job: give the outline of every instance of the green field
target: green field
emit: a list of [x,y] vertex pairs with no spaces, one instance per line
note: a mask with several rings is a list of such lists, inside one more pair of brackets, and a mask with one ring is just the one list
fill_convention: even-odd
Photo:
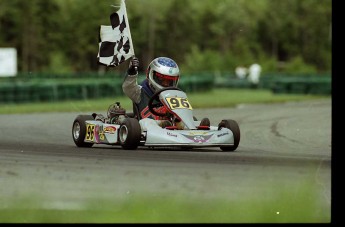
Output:
[[[218,89],[200,93],[193,93],[187,94],[190,102],[194,109],[199,108],[226,107],[233,107],[239,104],[250,103],[272,103],[294,101],[299,101],[324,98],[330,98],[330,96],[318,95],[304,95],[282,94],[275,94],[268,90],[233,89]],[[84,100],[80,101],[73,100],[61,102],[45,103],[8,104],[0,104],[0,114],[29,113],[33,113],[38,112],[42,113],[47,112],[72,112],[95,111],[106,111],[109,105],[117,101],[119,101],[124,108],[129,112],[131,112],[132,106],[130,99],[125,96],[94,100]]]
[[3,223],[330,223],[330,209],[319,204],[320,199],[315,190],[306,180],[304,183],[292,183],[290,188],[298,188],[298,195],[289,189],[278,191],[272,187],[271,197],[267,198],[262,198],[255,195],[251,197],[241,198],[234,200],[218,197],[211,199],[201,198],[197,200],[183,196],[177,195],[144,195],[130,196],[120,199],[105,199],[91,200],[85,203],[84,206],[76,209],[52,209],[42,208],[40,201],[44,201],[38,197],[33,196],[23,199],[14,199],[12,204],[5,209],[0,209],[0,222]]

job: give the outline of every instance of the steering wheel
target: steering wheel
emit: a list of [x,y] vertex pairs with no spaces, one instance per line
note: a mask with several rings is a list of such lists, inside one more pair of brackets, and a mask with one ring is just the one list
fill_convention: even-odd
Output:
[[[153,94],[153,95],[150,99],[148,103],[148,107],[151,113],[152,113],[157,116],[162,116],[160,117],[166,116],[166,113],[160,113],[154,110],[154,108],[160,107],[163,106],[163,105],[159,99],[159,94],[160,96],[161,92],[168,90],[177,90],[181,91],[182,90],[176,87],[168,87],[160,90]],[[155,101],[156,101],[156,103],[152,103]]]

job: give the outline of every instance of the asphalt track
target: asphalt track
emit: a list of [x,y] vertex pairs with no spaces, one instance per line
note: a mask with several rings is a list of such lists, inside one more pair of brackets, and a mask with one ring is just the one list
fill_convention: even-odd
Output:
[[331,99],[275,104],[240,105],[235,108],[201,109],[194,110],[194,115],[200,119],[205,116],[209,117],[212,125],[216,125],[223,119],[235,119],[240,125],[241,139],[238,149],[234,152],[222,152],[219,148],[195,149],[189,151],[168,149],[164,150],[143,148],[133,151],[126,151],[117,146],[96,145],[91,148],[77,148],[72,140],[71,131],[72,123],[77,114],[92,114],[87,112],[13,115],[0,115],[0,210],[10,206],[13,198],[30,197],[38,196],[41,206],[57,209],[80,209],[85,201],[92,199],[125,199],[133,195],[147,195],[154,196],[177,195],[199,200],[220,197],[230,201],[235,200],[245,200],[254,196],[263,200],[269,199],[273,193],[283,190],[288,190],[292,199],[301,192],[301,185],[307,183],[315,189],[321,206],[320,210],[316,209],[315,213],[331,209],[331,121],[332,103]]

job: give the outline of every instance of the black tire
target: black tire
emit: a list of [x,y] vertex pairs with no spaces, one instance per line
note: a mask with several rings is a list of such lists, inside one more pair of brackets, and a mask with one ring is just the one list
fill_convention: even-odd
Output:
[[238,123],[235,121],[230,119],[228,120],[223,120],[219,123],[218,127],[219,131],[221,128],[226,128],[230,129],[233,133],[234,139],[234,145],[228,146],[220,146],[220,149],[223,151],[235,151],[237,148],[239,144],[240,140],[240,131]]
[[93,143],[89,143],[84,141],[85,140],[86,130],[86,125],[85,121],[90,120],[94,120],[93,116],[89,115],[78,115],[74,121],[73,123],[72,130],[72,137],[77,147],[92,147],[93,145]]
[[119,137],[119,142],[124,150],[135,150],[139,146],[141,137],[141,128],[139,123],[137,119],[133,118],[126,118],[121,125],[119,129],[118,135]]
[[209,118],[203,118],[200,123],[200,126],[206,126],[210,127],[210,122]]

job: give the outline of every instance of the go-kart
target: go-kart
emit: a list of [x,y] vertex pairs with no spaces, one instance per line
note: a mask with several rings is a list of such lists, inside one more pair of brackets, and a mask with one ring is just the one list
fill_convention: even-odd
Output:
[[[240,130],[236,120],[223,120],[216,126],[211,126],[208,119],[208,124],[203,125],[194,117],[192,107],[188,100],[186,93],[178,88],[170,87],[158,91],[150,98],[148,106],[149,110],[155,115],[169,119],[170,124],[163,127],[159,124],[163,121],[149,118],[141,118],[133,103],[133,113],[127,113],[118,102],[109,106],[106,118],[99,114],[94,113],[91,115],[78,115],[73,122],[72,130],[72,134],[74,142],[78,147],[91,147],[95,144],[120,145],[124,150],[135,150],[139,146],[143,146],[152,148],[157,147],[178,147],[188,149],[206,147],[219,147],[223,151],[235,151],[239,145],[240,139]],[[165,106],[168,111],[167,113],[163,113],[156,111],[157,107]]]

